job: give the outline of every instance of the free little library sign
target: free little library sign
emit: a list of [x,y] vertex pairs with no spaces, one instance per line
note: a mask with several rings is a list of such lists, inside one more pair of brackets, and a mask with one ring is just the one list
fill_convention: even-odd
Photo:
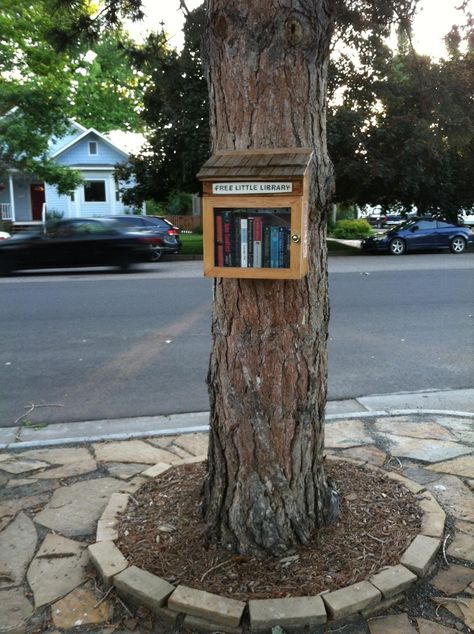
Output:
[[212,183],[212,195],[235,195],[264,194],[287,193],[291,193],[293,190],[293,182],[264,182],[259,181],[255,182],[232,182]]

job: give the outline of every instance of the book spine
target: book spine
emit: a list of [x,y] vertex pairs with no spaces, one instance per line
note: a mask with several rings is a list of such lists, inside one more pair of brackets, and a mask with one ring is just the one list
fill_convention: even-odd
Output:
[[291,264],[291,228],[287,226],[286,231],[286,245],[285,262],[284,266],[287,268],[290,268]]
[[271,228],[268,224],[264,224],[262,233],[263,239],[263,268],[270,268],[271,263],[270,254],[271,232]]
[[247,267],[253,267],[253,244],[254,236],[253,238],[254,226],[254,217],[249,217],[248,220],[248,230],[247,239],[248,243],[247,254],[248,252],[247,259]]
[[253,253],[253,265],[257,268],[261,268],[263,260],[262,257],[262,218],[254,218],[254,230]]
[[271,226],[270,245],[270,264],[271,268],[278,268],[279,264],[279,227]]
[[216,265],[220,267],[224,267],[224,256],[223,233],[223,226],[222,217],[219,213],[215,218],[215,234],[216,256]]
[[248,267],[248,221],[245,217],[240,220],[241,249],[241,267]]
[[227,212],[223,214],[223,228],[224,260],[224,266],[232,266],[232,250],[231,229],[232,215]]
[[237,213],[233,215],[234,241],[234,267],[241,267],[241,226],[240,217]]
[[287,227],[279,227],[279,239],[278,262],[278,268],[286,268],[287,239]]

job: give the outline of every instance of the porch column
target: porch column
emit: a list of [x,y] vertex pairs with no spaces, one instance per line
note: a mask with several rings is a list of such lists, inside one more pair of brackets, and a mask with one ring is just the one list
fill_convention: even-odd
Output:
[[12,218],[10,219],[14,222],[16,221],[15,206],[14,200],[13,179],[12,173],[10,171],[9,176],[9,185],[10,201]]

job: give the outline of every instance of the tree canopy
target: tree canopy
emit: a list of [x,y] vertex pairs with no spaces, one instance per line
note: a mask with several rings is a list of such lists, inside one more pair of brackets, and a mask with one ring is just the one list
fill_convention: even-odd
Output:
[[77,173],[52,161],[48,155],[48,143],[51,137],[61,136],[65,131],[70,118],[76,118],[84,125],[94,127],[103,132],[116,128],[138,130],[140,126],[137,110],[140,104],[139,76],[130,67],[124,48],[130,42],[124,33],[117,29],[103,33],[99,39],[76,39],[68,49],[57,50],[57,34],[71,28],[75,20],[91,20],[91,10],[88,3],[78,3],[73,13],[69,7],[59,5],[55,0],[39,0],[33,4],[25,0],[3,0],[0,15],[0,161],[0,172],[13,167],[33,174],[47,182],[56,184],[61,192],[69,192],[80,181]]
[[469,35],[450,45],[450,57],[436,61],[416,53],[411,47],[401,46],[397,52],[388,51],[384,59],[378,60],[370,73],[359,76],[346,84],[342,99],[331,104],[329,114],[329,146],[336,170],[336,201],[375,205],[409,211],[415,208],[420,212],[441,211],[454,218],[461,209],[471,208],[474,203],[474,185],[468,175],[474,171],[474,112],[472,106],[472,95],[474,91],[474,50],[468,45]]
[[[0,120],[0,166],[13,165],[36,173],[66,191],[74,184],[75,175],[47,160],[47,138],[61,133],[68,118],[74,116],[83,124],[105,132],[114,128],[145,131],[148,140],[140,153],[132,157],[131,168],[120,174],[125,178],[135,172],[138,187],[127,191],[128,203],[140,203],[147,199],[164,200],[174,191],[198,191],[198,184],[194,176],[210,151],[208,101],[201,46],[205,14],[203,6],[189,12],[183,0],[179,3],[185,14],[185,43],[180,53],[170,47],[163,32],[152,34],[143,46],[134,45],[119,27],[124,18],[139,19],[143,14],[140,0],[111,0],[95,14],[85,0],[39,0],[33,6],[26,0],[4,0],[0,17],[0,116],[15,107],[9,118]],[[452,29],[447,38],[449,57],[438,61],[418,55],[411,46],[411,22],[419,0],[337,0],[329,78],[328,143],[336,174],[336,202],[425,210],[442,210],[451,214],[474,205],[472,178],[474,125],[471,97],[474,72],[472,20]],[[393,52],[386,40],[398,28],[400,48]]]
[[139,114],[142,104],[145,79],[143,71],[131,66],[128,51],[132,43],[130,37],[120,28],[109,31],[105,31],[97,42],[93,44],[87,55],[83,56],[72,80],[72,115],[86,127],[93,127],[101,132],[107,132],[111,130],[140,131],[144,126]]
[[53,24],[53,14],[50,0],[40,0],[32,4],[23,0],[4,0],[0,14],[0,30],[2,34],[0,47],[0,171],[13,167],[32,172],[50,182],[58,182],[64,190],[71,189],[77,181],[77,176],[69,170],[58,166],[47,157],[48,138],[62,134],[66,126],[70,91],[70,69],[69,56],[65,53],[57,54],[47,37],[47,33]]
[[[411,46],[411,23],[417,7],[417,0],[386,2],[382,0],[341,0],[336,3],[335,24],[329,75],[328,143],[336,174],[336,201],[348,204],[379,205],[407,210],[432,211],[441,210],[454,216],[460,208],[473,207],[474,187],[466,174],[472,173],[472,157],[474,117],[471,104],[473,69],[472,28],[454,27],[448,37],[450,57],[437,61],[418,55]],[[129,194],[135,203],[149,198],[164,199],[171,191],[183,189],[193,191],[199,188],[194,176],[209,152],[208,136],[207,89],[201,67],[200,37],[204,29],[202,7],[186,14],[184,49],[181,53],[168,49],[164,34],[152,36],[136,61],[139,65],[151,69],[145,96],[143,116],[149,131],[147,145],[132,161],[139,185]],[[396,28],[400,46],[394,52],[386,42]]]
[[210,152],[210,136],[207,85],[202,71],[201,45],[205,16],[202,6],[187,14],[184,29],[184,47],[180,53],[168,47],[165,33],[158,33],[150,36],[143,47],[134,51],[132,55],[133,63],[147,75],[148,81],[143,97],[144,104],[142,116],[147,131],[147,142],[140,154],[133,156],[129,168],[124,170],[122,174],[125,178],[132,173],[136,174],[137,187],[124,193],[127,202],[140,203],[147,199],[164,200],[174,191],[194,192],[198,189],[195,174]]

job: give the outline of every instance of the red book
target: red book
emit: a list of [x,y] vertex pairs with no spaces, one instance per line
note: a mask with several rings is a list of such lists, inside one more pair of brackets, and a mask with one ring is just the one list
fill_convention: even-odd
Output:
[[215,218],[215,228],[216,234],[215,238],[216,256],[216,266],[224,266],[224,248],[223,227],[222,216],[218,214]]
[[231,217],[229,213],[225,213],[223,219],[223,250],[224,254],[223,258],[224,262],[224,266],[232,266],[232,256],[231,233]]
[[262,237],[263,231],[263,221],[261,217],[257,217],[254,219],[253,236],[253,265],[256,269],[262,267],[263,261]]

